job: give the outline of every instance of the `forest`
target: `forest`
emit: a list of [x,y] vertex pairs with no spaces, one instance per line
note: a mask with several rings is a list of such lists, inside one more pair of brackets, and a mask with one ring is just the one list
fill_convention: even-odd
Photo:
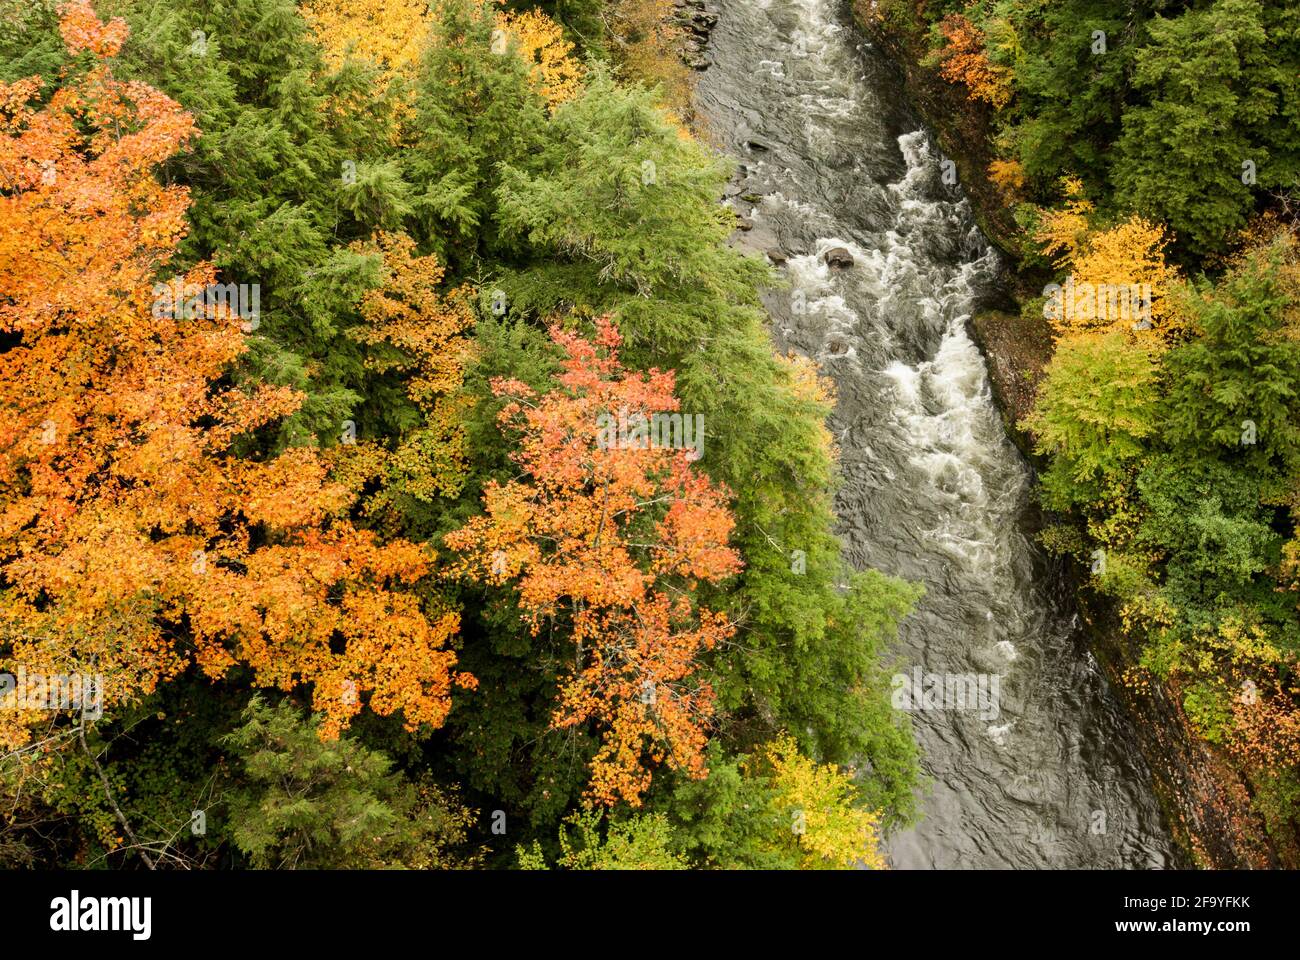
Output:
[[[736,169],[696,117],[680,19],[670,0],[0,0],[0,796],[0,867],[104,869],[886,869],[886,838],[916,822],[926,783],[909,713],[891,707],[892,644],[925,585],[850,562],[838,531],[839,438],[828,426],[837,391],[814,359],[776,347],[761,294],[786,284],[771,262],[732,243],[737,214],[720,202]],[[1043,549],[1076,562],[1142,648],[1130,683],[1170,682],[1198,735],[1241,767],[1275,844],[1294,853],[1300,790],[1300,8],[1257,0],[878,0],[858,6],[926,46],[929,64],[986,119],[993,158],[984,174],[1013,222],[1023,316],[1049,324],[1054,347],[1024,425],[1042,459]]]

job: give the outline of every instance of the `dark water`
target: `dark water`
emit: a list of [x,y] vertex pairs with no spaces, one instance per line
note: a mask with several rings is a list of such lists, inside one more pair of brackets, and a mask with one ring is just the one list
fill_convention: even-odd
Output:
[[[785,252],[791,289],[768,299],[778,344],[816,358],[838,385],[839,403],[833,424],[841,449],[845,485],[836,503],[851,561],[924,583],[927,596],[906,623],[896,650],[900,670],[997,677],[997,709],[915,710],[913,718],[931,787],[920,826],[889,838],[888,853],[896,867],[1160,867],[1174,864],[1173,850],[1132,735],[1083,639],[1063,588],[1031,541],[1031,473],[1005,436],[991,400],[984,360],[965,332],[965,319],[995,281],[996,256],[977,229],[958,187],[943,184],[941,162],[887,62],[864,42],[839,0],[712,0],[720,19],[710,45],[714,65],[701,76],[697,99],[705,128],[718,146],[739,158],[745,175],[732,204],[755,224],[748,243]],[[856,263],[834,271],[820,257],[832,247],[846,247]]]

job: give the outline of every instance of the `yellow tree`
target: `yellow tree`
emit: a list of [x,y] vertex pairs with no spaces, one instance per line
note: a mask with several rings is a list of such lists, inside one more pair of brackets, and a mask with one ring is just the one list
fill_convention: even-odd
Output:
[[879,848],[879,815],[857,806],[857,791],[850,773],[832,764],[818,764],[800,753],[793,738],[784,735],[766,745],[761,756],[746,763],[747,773],[767,777],[773,792],[769,808],[773,829],[768,842],[775,849],[792,857],[801,869],[851,869],[861,866],[885,870],[886,864]]
[[1046,255],[1053,257],[1056,266],[1069,271],[1063,283],[1048,287],[1045,313],[1059,337],[1087,333],[1121,333],[1159,348],[1168,345],[1181,337],[1185,324],[1168,299],[1170,289],[1179,279],[1179,272],[1164,259],[1170,239],[1164,228],[1135,215],[1108,229],[1092,229],[1093,204],[1083,195],[1081,182],[1069,177],[1064,181],[1066,201],[1062,209],[1042,212],[1034,236]]
[[[359,0],[345,3],[338,0],[307,0],[298,8],[324,50],[327,64],[335,69],[349,58],[366,59],[381,67],[387,76],[414,76],[429,40],[429,28],[436,14],[436,8],[425,0]],[[573,44],[565,38],[561,26],[538,10],[523,12],[496,12],[492,42],[494,52],[519,56],[529,65],[532,84],[552,107],[575,96],[581,87],[582,67],[572,56]]]
[[562,27],[537,9],[526,12],[498,12],[496,23],[499,32],[494,38],[494,43],[512,46],[518,56],[530,65],[530,81],[552,108],[576,95],[581,90],[582,76],[581,66],[572,56],[573,44],[564,38]]
[[1014,201],[1019,198],[1026,184],[1026,177],[1023,167],[1017,159],[996,159],[989,163],[987,170],[990,179],[1002,192],[1007,201]]
[[370,61],[383,68],[388,75],[414,73],[426,42],[431,16],[427,0],[307,0],[298,8],[323,48],[327,64],[334,69],[340,66],[349,56]]
[[383,282],[364,296],[360,305],[365,323],[351,334],[372,349],[366,365],[377,372],[395,372],[403,378],[409,397],[424,416],[424,425],[405,432],[398,447],[389,453],[362,445],[342,449],[352,462],[349,468],[382,477],[381,489],[370,501],[370,509],[378,511],[393,505],[394,498],[408,496],[426,502],[438,497],[458,495],[469,471],[463,415],[471,399],[461,391],[466,364],[472,355],[473,343],[468,334],[473,324],[469,287],[456,288],[444,296],[438,293],[444,273],[435,256],[416,256],[412,239],[404,234],[381,233],[372,242],[353,245],[358,251],[378,253],[383,263]]
[[1067,268],[1081,251],[1090,227],[1090,218],[1096,207],[1084,194],[1084,185],[1078,177],[1064,177],[1061,182],[1065,203],[1060,209],[1039,211],[1039,223],[1034,235],[1044,254],[1053,258],[1057,268]]

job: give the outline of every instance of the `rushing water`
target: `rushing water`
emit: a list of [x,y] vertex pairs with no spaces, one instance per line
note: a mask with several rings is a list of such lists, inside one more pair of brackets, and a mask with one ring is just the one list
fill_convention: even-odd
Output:
[[[976,227],[958,187],[945,185],[938,157],[887,61],[862,40],[840,0],[711,0],[720,19],[709,46],[714,65],[701,76],[696,102],[706,130],[743,164],[731,203],[754,224],[748,243],[782,252],[791,289],[768,297],[777,344],[816,358],[839,387],[835,420],[845,482],[836,504],[851,561],[924,583],[927,595],[904,625],[896,651],[900,670],[998,677],[999,710],[921,710],[912,715],[930,785],[919,826],[889,838],[887,852],[896,867],[1162,867],[1176,862],[1144,762],[1083,638],[1063,588],[1030,539],[1032,475],[1006,437],[992,403],[984,360],[966,333],[965,319],[995,280],[997,257]],[[855,265],[835,270],[821,256],[836,246],[849,250]]]

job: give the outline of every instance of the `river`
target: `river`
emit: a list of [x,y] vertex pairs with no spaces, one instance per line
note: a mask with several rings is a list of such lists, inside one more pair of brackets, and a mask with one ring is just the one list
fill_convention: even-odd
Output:
[[[839,401],[832,423],[840,447],[844,482],[836,503],[851,562],[924,583],[927,595],[904,624],[895,651],[898,671],[998,678],[996,708],[912,710],[928,786],[919,823],[886,839],[889,862],[898,868],[1160,868],[1178,863],[1134,738],[1087,645],[1063,582],[1033,542],[1033,475],[1004,432],[991,398],[984,359],[965,331],[968,315],[996,283],[997,256],[975,225],[959,186],[946,183],[942,163],[888,61],[865,42],[839,0],[711,0],[710,10],[719,15],[697,91],[698,116],[708,137],[742,164],[730,203],[754,225],[746,242],[778,253],[792,288],[766,296],[777,346],[814,357],[837,385]],[[822,255],[841,246],[852,256],[852,266],[829,267]]]

